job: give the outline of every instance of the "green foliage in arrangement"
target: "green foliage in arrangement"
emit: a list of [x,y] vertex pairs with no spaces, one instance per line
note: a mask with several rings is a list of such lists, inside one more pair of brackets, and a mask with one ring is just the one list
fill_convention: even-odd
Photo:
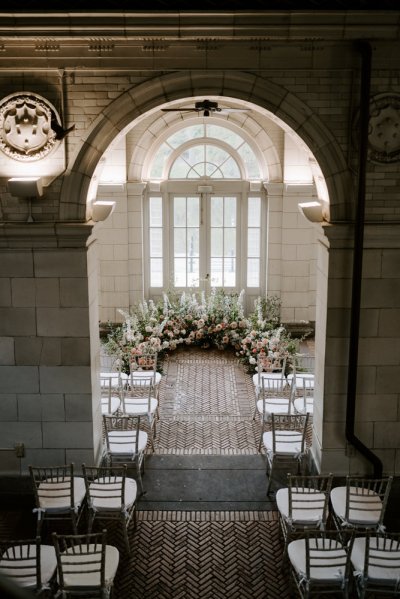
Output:
[[250,371],[255,371],[259,353],[273,357],[284,355],[289,357],[298,351],[298,340],[292,339],[280,321],[280,299],[274,296],[256,299],[253,312],[245,316],[243,306],[244,291],[239,294],[229,294],[221,290],[212,290],[209,296],[185,293],[181,295],[167,293],[158,303],[151,300],[141,302],[130,309],[129,313],[120,311],[124,318],[123,324],[110,326],[110,332],[104,346],[106,353],[114,357],[123,370],[129,371],[129,365],[133,355],[145,355],[154,351],[158,352],[160,364],[164,353],[175,350],[179,345],[198,345],[205,348],[212,346],[235,351],[238,358]]

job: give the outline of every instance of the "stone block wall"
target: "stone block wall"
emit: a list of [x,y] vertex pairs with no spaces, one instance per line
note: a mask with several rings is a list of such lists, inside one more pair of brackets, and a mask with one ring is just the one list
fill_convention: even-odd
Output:
[[[7,244],[2,234],[0,242],[0,286],[1,290],[0,313],[0,434],[3,448],[13,448],[18,443],[24,443],[25,453],[19,464],[15,463],[11,452],[8,457],[18,470],[25,473],[29,465],[55,465],[73,461],[80,465],[84,461],[94,463],[95,441],[93,423],[89,318],[87,253],[85,244],[89,229],[86,225],[63,228],[43,227],[36,238],[26,226],[24,231],[19,230],[12,239],[9,230]],[[27,247],[30,236],[32,247]],[[72,233],[75,238],[71,244]]]

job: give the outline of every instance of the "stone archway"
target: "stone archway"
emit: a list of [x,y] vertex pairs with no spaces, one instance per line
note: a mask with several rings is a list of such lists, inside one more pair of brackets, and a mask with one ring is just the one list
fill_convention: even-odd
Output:
[[[295,132],[311,150],[324,176],[329,196],[332,222],[346,219],[352,204],[352,183],[345,159],[334,136],[315,113],[292,93],[260,77],[246,73],[201,72],[172,74],[155,78],[127,91],[105,108],[92,125],[71,163],[62,188],[60,207],[61,220],[81,220],[85,218],[87,196],[90,182],[99,160],[116,136],[125,134],[144,115],[157,110],[159,106],[175,99],[192,96],[211,95],[224,96],[250,102],[261,110],[266,110],[284,128]],[[316,337],[316,356],[317,381],[316,397],[320,404],[314,419],[315,428],[316,454],[314,458],[318,468],[321,464],[322,441],[324,425],[324,385],[328,292],[329,244],[320,226],[320,239],[317,269],[317,311],[319,324]],[[98,344],[96,327],[92,327],[91,337],[94,346]],[[92,364],[97,363],[96,350],[92,355]],[[92,297],[91,304],[95,303]]]

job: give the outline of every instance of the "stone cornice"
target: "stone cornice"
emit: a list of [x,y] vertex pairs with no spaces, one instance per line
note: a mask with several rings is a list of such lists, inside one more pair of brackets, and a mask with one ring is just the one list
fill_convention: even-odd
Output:
[[309,42],[321,40],[354,40],[367,35],[372,39],[399,39],[400,11],[371,10],[359,11],[280,11],[274,10],[206,11],[136,11],[116,12],[98,11],[76,12],[26,12],[22,13],[0,12],[0,36],[3,40],[21,38],[37,40],[42,36],[54,39],[71,40],[97,38],[107,38],[108,51],[115,40],[121,39],[126,40],[157,41],[162,45],[163,40],[173,41],[196,40],[201,41],[236,40],[281,40],[308,40]]
[[24,249],[71,248],[86,247],[87,241],[95,223],[91,222],[85,223],[72,222],[68,223],[27,223],[5,222],[0,224],[0,249]]

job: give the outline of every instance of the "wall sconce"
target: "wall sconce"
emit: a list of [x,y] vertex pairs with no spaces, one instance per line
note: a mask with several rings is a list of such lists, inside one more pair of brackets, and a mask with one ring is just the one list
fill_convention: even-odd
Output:
[[300,213],[309,221],[313,223],[320,223],[325,220],[323,212],[323,208],[322,204],[318,201],[311,201],[309,202],[299,203],[298,206]]
[[29,203],[29,212],[27,222],[33,222],[32,211],[32,200],[43,195],[43,190],[42,179],[39,177],[12,177],[8,182],[9,191],[13,196],[27,199]]
[[8,180],[8,184],[9,190],[12,195],[16,197],[35,198],[43,195],[43,190],[42,181],[40,177],[15,177]]
[[92,203],[92,220],[96,222],[105,220],[111,215],[114,210],[116,205],[116,201],[106,200],[97,200]]

